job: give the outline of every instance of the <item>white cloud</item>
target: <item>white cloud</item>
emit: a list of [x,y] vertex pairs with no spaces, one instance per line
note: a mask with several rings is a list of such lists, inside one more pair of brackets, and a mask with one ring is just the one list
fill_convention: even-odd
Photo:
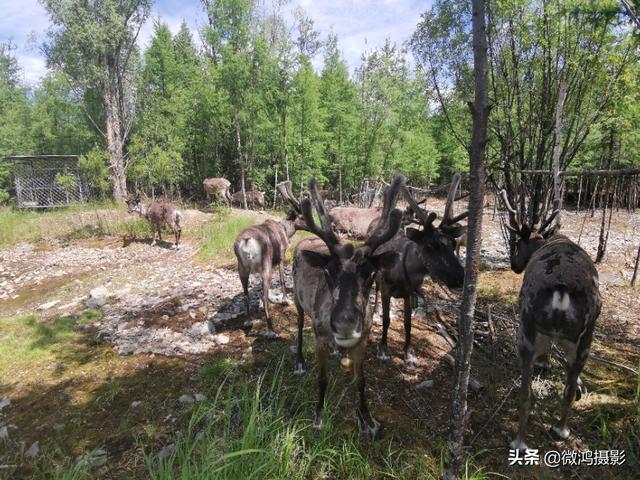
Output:
[[[324,40],[332,29],[338,35],[339,45],[352,71],[358,66],[363,52],[383,45],[386,38],[400,45],[411,36],[422,12],[429,7],[432,1],[408,0],[293,0],[286,8],[285,14],[289,23],[293,25],[293,11],[300,6],[313,19]],[[37,0],[0,0],[0,41],[12,40],[16,46],[16,53],[26,81],[34,85],[46,72],[45,64],[38,47],[46,39],[46,31],[49,27],[49,19],[45,10]],[[184,19],[197,40],[201,26],[206,25],[206,16],[201,1],[159,0],[153,5],[152,14],[141,30],[137,43],[143,48],[147,46],[153,33],[153,20],[159,18],[168,25],[173,33],[177,32]],[[322,68],[322,54],[313,61],[315,68]],[[259,4],[269,12],[269,0],[265,0]],[[35,43],[29,44],[29,36],[35,32]]]

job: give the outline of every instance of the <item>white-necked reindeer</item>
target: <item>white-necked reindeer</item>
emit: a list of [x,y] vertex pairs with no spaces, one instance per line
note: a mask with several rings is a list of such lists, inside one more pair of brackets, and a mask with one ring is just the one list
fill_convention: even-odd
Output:
[[[368,299],[377,270],[390,264],[398,257],[396,251],[375,255],[376,248],[393,237],[400,227],[402,212],[393,208],[398,190],[404,184],[404,177],[397,176],[385,194],[385,202],[379,227],[366,239],[363,246],[357,248],[351,243],[342,244],[333,230],[333,226],[321,199],[315,178],[309,182],[311,199],[304,199],[301,206],[305,221],[309,230],[320,238],[307,238],[301,241],[296,248],[293,269],[295,300],[298,316],[298,335],[295,374],[304,374],[304,362],[302,354],[302,333],[305,311],[313,321],[318,367],[319,401],[315,412],[314,425],[318,429],[322,427],[321,415],[327,383],[327,366],[329,351],[332,344],[350,350],[359,397],[356,410],[359,425],[365,437],[376,438],[380,425],[369,412],[365,392],[364,362],[368,335],[371,328],[373,310]],[[313,217],[311,203],[312,201],[317,212],[321,226],[317,226]]]
[[550,430],[561,439],[568,439],[570,432],[567,423],[570,408],[573,402],[580,399],[583,387],[579,376],[583,369],[589,355],[595,323],[601,311],[598,273],[592,260],[582,248],[563,235],[556,234],[557,228],[549,228],[559,211],[555,210],[538,229],[518,222],[517,215],[503,190],[501,195],[509,214],[509,229],[515,236],[515,244],[511,252],[511,269],[517,273],[525,272],[520,295],[520,320],[519,351],[522,367],[518,433],[511,445],[514,449],[526,449],[525,434],[532,398],[531,385],[534,360],[548,352],[552,340],[560,344],[565,353],[567,364],[567,373],[559,422]]
[[161,234],[162,225],[166,224],[171,229],[175,236],[175,248],[178,250],[181,233],[181,228],[180,223],[182,216],[181,212],[170,202],[164,201],[154,200],[147,204],[141,204],[140,193],[127,199],[128,214],[136,213],[150,222],[152,231],[152,246],[156,244],[156,232],[157,230],[158,240],[162,241]]

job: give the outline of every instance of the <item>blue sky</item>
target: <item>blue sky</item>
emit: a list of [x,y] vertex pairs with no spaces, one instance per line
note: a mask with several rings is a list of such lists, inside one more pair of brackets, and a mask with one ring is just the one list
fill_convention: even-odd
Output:
[[[290,0],[286,8],[286,16],[292,24],[294,9],[301,6],[314,21],[323,38],[332,30],[338,35],[340,47],[352,70],[359,63],[362,52],[382,45],[387,37],[399,44],[408,39],[414,30],[421,14],[432,2],[428,0]],[[37,0],[0,0],[0,41],[11,40],[16,46],[16,52],[26,83],[35,84],[46,72],[45,62],[40,52],[40,46],[46,37],[49,22],[46,12]],[[206,22],[206,15],[199,0],[157,0],[152,9],[152,18],[161,18],[175,33],[184,19],[194,32],[195,38],[199,41],[198,31]],[[143,26],[139,40],[140,46],[144,48],[151,36],[153,23],[151,19]],[[269,8],[270,0],[258,0],[262,8]],[[320,66],[320,57],[314,64]]]

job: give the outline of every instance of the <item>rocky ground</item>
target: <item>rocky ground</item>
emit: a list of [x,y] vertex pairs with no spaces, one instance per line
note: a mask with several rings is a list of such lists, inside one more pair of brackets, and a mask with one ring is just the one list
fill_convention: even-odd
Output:
[[[79,315],[85,309],[100,310],[102,316],[78,327],[102,344],[112,345],[118,355],[174,356],[192,359],[198,355],[216,352],[251,362],[257,352],[269,350],[259,339],[264,332],[259,282],[255,278],[250,293],[252,314],[246,318],[240,281],[235,269],[214,267],[197,260],[197,240],[187,238],[179,250],[170,249],[170,244],[151,246],[146,239],[130,240],[109,237],[68,242],[51,241],[37,244],[24,243],[0,249],[0,318],[36,312],[44,322],[55,316]],[[640,357],[640,327],[637,291],[628,287],[639,240],[640,214],[615,212],[605,260],[599,267],[605,306],[596,337],[595,351],[613,361],[637,367]],[[438,360],[451,349],[428,325],[438,315],[444,315],[449,324],[454,324],[459,295],[427,282],[424,291],[433,303],[417,312],[415,334],[420,369],[406,369],[397,356],[389,367],[402,373],[394,381],[400,382],[400,390],[410,388],[412,393],[402,397],[408,408],[408,415],[434,415],[433,408],[415,388],[442,384],[450,373],[436,368]],[[484,274],[481,287],[479,314],[485,316],[487,305],[493,305],[497,326],[511,342],[515,343],[515,319],[513,303],[521,279],[509,271],[505,246],[498,220],[488,208],[485,218],[482,254]],[[563,233],[577,240],[593,258],[597,249],[600,219],[584,213],[567,212],[563,219]],[[277,274],[273,275],[271,301],[283,305],[276,309],[276,328],[283,339],[293,341],[291,325],[294,317],[289,298],[283,298]],[[377,403],[398,401],[396,392],[385,390],[375,378],[370,387],[377,392]],[[2,379],[5,402],[14,396],[13,388],[24,386],[26,378]],[[392,323],[391,350],[401,351],[402,331],[400,321]],[[512,343],[503,355],[492,350],[489,362],[513,362],[514,348]],[[187,224],[196,225],[208,221],[210,217],[198,211],[187,211]],[[496,379],[491,375],[475,372],[484,385]],[[0,437],[11,423],[7,417],[0,421]],[[394,317],[401,317],[401,302],[393,302]],[[286,268],[287,288],[292,289],[290,271]],[[482,421],[490,419],[490,402],[486,400],[488,411]],[[510,302],[503,303],[502,295],[510,296]],[[0,410],[9,407],[9,403],[0,403]],[[498,437],[507,437],[502,424],[502,432]],[[481,336],[478,341],[486,344],[486,338]],[[258,213],[256,220],[267,217]]]

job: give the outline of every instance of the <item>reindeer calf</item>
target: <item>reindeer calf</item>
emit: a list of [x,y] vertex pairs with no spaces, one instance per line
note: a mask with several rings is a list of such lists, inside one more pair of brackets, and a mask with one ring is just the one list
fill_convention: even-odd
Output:
[[156,244],[156,230],[158,238],[162,242],[161,231],[163,224],[166,224],[173,232],[175,236],[175,248],[178,249],[181,232],[180,222],[182,215],[180,211],[171,203],[164,201],[158,201],[154,200],[147,205],[140,203],[140,195],[127,199],[128,213],[136,213],[150,222],[152,230],[152,246]]

